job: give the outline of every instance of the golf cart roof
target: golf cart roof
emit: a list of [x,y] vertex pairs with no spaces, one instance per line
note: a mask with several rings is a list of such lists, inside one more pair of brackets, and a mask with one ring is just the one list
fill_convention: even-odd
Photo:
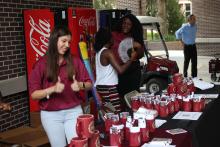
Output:
[[163,21],[160,17],[145,16],[144,16],[136,16],[141,23],[142,24],[144,25],[154,23],[159,23]]

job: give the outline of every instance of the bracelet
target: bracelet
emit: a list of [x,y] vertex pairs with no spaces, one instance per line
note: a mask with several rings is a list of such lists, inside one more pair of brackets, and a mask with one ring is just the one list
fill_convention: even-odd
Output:
[[47,89],[45,89],[46,91],[46,98],[49,99],[50,97],[49,93]]

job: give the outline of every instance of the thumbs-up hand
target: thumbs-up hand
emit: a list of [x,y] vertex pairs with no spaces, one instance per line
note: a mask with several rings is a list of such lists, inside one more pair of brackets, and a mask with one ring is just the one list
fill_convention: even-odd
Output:
[[75,75],[73,75],[73,83],[71,85],[72,90],[78,92],[80,89],[78,82],[75,78]]
[[59,76],[58,75],[58,80],[55,85],[54,91],[57,93],[61,93],[64,89],[64,87],[65,87],[63,83],[61,83],[61,80]]

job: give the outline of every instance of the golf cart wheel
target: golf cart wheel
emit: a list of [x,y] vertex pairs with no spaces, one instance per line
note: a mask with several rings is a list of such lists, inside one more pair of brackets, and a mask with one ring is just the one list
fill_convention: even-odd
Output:
[[211,80],[215,82],[217,79],[216,73],[211,73]]
[[161,93],[163,89],[164,89],[167,82],[164,80],[160,78],[153,78],[149,80],[146,84],[146,90],[150,93]]

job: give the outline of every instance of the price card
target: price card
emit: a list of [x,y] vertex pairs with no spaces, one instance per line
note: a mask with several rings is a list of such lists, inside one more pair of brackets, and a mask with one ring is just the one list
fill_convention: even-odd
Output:
[[187,131],[181,128],[178,128],[174,129],[166,130],[166,132],[171,134],[174,135],[184,133],[188,132]]

